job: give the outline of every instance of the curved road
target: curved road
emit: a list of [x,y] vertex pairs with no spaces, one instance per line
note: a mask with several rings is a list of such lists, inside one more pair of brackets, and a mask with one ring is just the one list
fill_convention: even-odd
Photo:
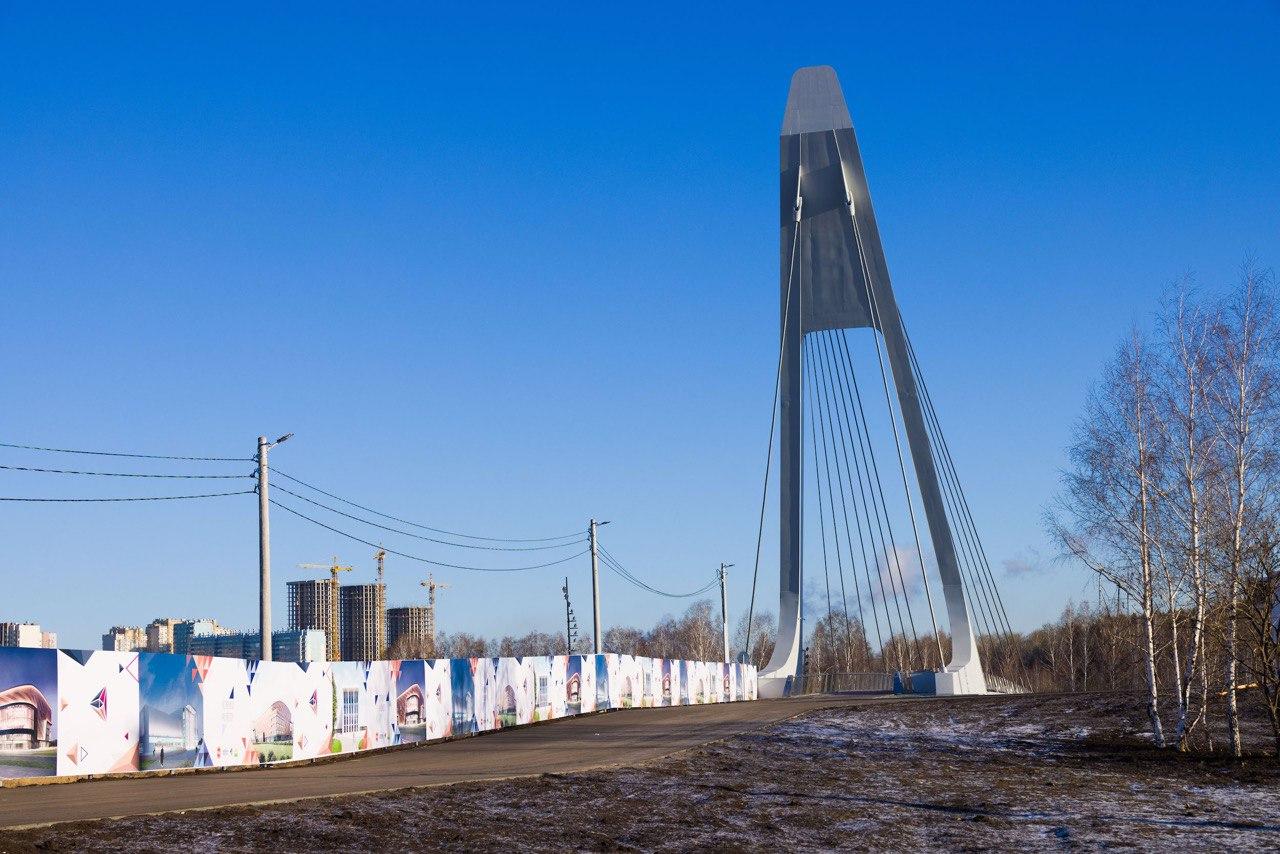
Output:
[[636,764],[773,723],[818,708],[883,701],[826,696],[654,709],[633,709],[572,718],[468,738],[318,764],[283,768],[92,781],[0,789],[0,828],[26,826],[235,805],[256,804],[549,773],[565,773],[609,766]]

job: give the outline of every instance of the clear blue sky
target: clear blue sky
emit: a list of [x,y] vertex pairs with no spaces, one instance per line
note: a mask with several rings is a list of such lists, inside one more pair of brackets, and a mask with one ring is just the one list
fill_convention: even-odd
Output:
[[[1280,264],[1280,6],[1272,4],[1031,7],[918,6],[914,12],[878,12],[843,2],[823,11],[587,10],[449,13],[380,6],[377,16],[309,6],[265,18],[255,5],[193,17],[167,7],[57,11],[5,3],[0,19],[0,441],[159,452],[251,455],[257,434],[297,433],[272,459],[282,469],[373,506],[461,531],[536,536],[611,518],[603,541],[637,573],[666,588],[698,587],[722,559],[733,562],[730,597],[735,612],[747,602],[777,331],[777,137],[790,74],[802,64],[832,64],[840,74],[860,140],[893,279],[994,562],[1047,553],[1040,520],[1088,386],[1126,327],[1145,316],[1167,283],[1191,271],[1206,285],[1230,280],[1245,257]],[[236,627],[256,624],[256,504],[245,496],[168,505],[0,505],[0,619],[34,619],[59,632],[64,645],[95,646],[106,627],[166,615],[209,615]],[[561,626],[560,567],[515,577],[436,572],[454,587],[442,594],[441,628],[495,634]],[[294,564],[338,555],[371,577],[371,552],[277,513],[273,520],[277,624],[285,623],[284,579],[302,577]],[[1037,572],[1001,579],[1017,628],[1035,627],[1084,591],[1084,575],[1044,559]],[[0,495],[152,494],[221,482],[93,483],[0,471]],[[673,606],[605,576],[605,623],[648,624]],[[394,558],[387,565],[393,603],[419,598],[422,567]],[[581,623],[589,625],[588,564],[567,565]],[[500,564],[501,558],[399,542],[448,562]],[[762,572],[762,601],[776,597],[776,552],[770,544]],[[62,457],[62,467],[129,469],[129,462]],[[6,450],[2,462],[22,465],[39,458]]]

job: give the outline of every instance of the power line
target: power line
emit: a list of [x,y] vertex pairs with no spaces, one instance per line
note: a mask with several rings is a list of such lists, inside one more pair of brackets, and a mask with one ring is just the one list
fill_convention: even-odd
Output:
[[457,565],[438,561],[398,551],[359,537],[321,522],[273,499],[269,499],[269,503],[315,525],[352,540],[400,557],[436,566],[467,571],[486,572],[515,572],[539,569],[564,563],[587,554],[587,549],[564,558],[536,565],[500,568]]
[[549,545],[514,547],[454,543],[405,531],[368,520],[329,506],[283,487],[278,485],[272,488],[325,510],[355,521],[389,532],[447,546],[470,549],[496,551],[535,551],[562,548],[579,544],[586,541],[586,537],[581,535],[578,539]]
[[171,496],[119,497],[95,498],[42,498],[20,497],[0,497],[0,501],[15,502],[54,503],[127,502],[158,501],[198,499],[239,495],[254,494],[254,490]]
[[718,576],[702,588],[693,592],[680,594],[668,592],[654,587],[641,580],[624,567],[619,560],[610,553],[601,545],[598,550],[606,566],[625,579],[637,586],[649,592],[669,598],[690,598],[700,595],[719,583]]
[[52,469],[4,465],[0,465],[0,469],[16,471],[70,475],[117,477],[157,478],[164,479],[229,479],[252,478],[254,475],[209,475],[112,472]]
[[250,458],[240,457],[192,456],[163,455],[69,449],[26,445],[0,442],[0,447],[44,452],[146,459],[196,461],[223,462],[242,462],[251,461]]
[[564,540],[581,536],[581,531],[558,536],[538,538],[501,538],[467,534],[436,528],[388,514],[349,500],[308,483],[281,470],[273,467],[271,472],[328,497],[374,515],[424,530],[455,537],[492,542],[550,542],[556,540]]

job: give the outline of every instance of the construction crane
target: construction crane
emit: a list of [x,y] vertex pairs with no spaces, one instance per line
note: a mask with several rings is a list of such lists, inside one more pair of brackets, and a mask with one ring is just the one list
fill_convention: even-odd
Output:
[[330,587],[329,616],[326,634],[327,654],[328,661],[336,661],[341,660],[339,623],[339,590],[338,573],[345,571],[352,571],[354,567],[338,564],[338,558],[334,556],[330,564],[306,563],[298,564],[298,568],[328,570],[331,574]]
[[380,585],[384,583],[384,566],[386,555],[385,549],[379,548],[375,555],[375,559],[377,563],[377,583]]
[[380,656],[389,657],[387,641],[386,602],[385,594],[384,569],[386,550],[380,546],[375,555],[377,566],[377,589],[375,637],[375,648]]
[[427,588],[428,592],[427,629],[427,634],[433,643],[435,639],[435,595],[437,589],[448,589],[451,585],[444,583],[435,582],[432,574],[429,573],[427,579],[420,582],[420,586]]

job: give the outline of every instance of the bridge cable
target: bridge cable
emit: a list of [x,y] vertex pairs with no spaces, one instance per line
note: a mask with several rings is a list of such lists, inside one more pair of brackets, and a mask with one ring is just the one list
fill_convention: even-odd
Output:
[[[809,418],[809,423],[813,453],[815,487],[818,509],[818,517],[820,528],[821,546],[827,602],[827,628],[829,634],[833,628],[833,611],[826,539],[825,521],[823,513],[822,484],[821,475],[818,464],[818,449],[815,418]],[[808,374],[812,384],[805,384],[802,377],[802,385],[809,385],[808,392],[810,399],[814,399],[813,385],[816,385],[816,377],[810,367],[811,351],[807,345],[802,345],[805,362],[804,368],[810,368],[803,373]],[[825,444],[823,450],[824,460],[826,451]],[[834,508],[832,508],[833,518],[834,525]]]
[[[848,601],[843,564],[843,554],[840,546],[839,531],[835,513],[835,500],[831,472],[831,458],[835,456],[837,480],[840,480],[839,458],[835,453],[835,427],[829,416],[829,406],[819,407],[816,401],[818,395],[815,391],[815,411],[821,414],[818,420],[821,429],[823,453],[828,489],[832,526],[832,535],[835,546],[841,593],[842,610],[845,622],[845,652],[848,669],[852,671],[852,651],[851,622],[848,610]],[[854,576],[861,630],[865,642],[866,638],[865,620],[855,572]],[[817,386],[821,393],[824,403],[829,400],[831,378],[823,372],[823,382]],[[811,352],[814,377],[818,376],[819,363],[816,354]],[[843,485],[842,481],[840,488],[842,508],[847,523],[847,510],[844,506]],[[829,452],[827,432],[830,423],[831,449]],[[818,346],[816,337],[811,343],[810,351]],[[850,562],[854,564],[854,557],[850,549]]]
[[564,558],[540,564],[515,567],[481,567],[451,564],[388,548],[380,543],[375,543],[334,527],[304,514],[274,499],[269,499],[269,503],[295,516],[343,537],[403,558],[435,566],[466,571],[498,573],[528,571],[558,565],[588,554],[589,550],[582,551]]
[[[888,669],[884,637],[880,627],[879,615],[875,605],[875,595],[870,572],[871,563],[853,490],[854,468],[858,468],[858,485],[863,498],[864,515],[866,515],[866,494],[856,453],[852,467],[849,461],[850,432],[846,433],[846,418],[836,417],[842,410],[833,404],[837,395],[836,384],[828,352],[822,346],[830,343],[824,333],[816,337],[819,353],[823,354],[824,375],[828,378],[825,417],[831,425],[833,445],[838,428],[840,441],[838,446],[840,453],[835,458],[845,531],[853,572],[863,633],[866,639],[866,627],[856,569],[856,563],[847,503],[854,503],[854,521],[857,527],[860,552],[866,577],[868,595],[877,634],[879,656]],[[893,629],[883,586],[883,578],[876,574],[880,577],[881,601],[892,639]],[[870,518],[867,514],[868,537],[872,537]],[[845,496],[846,479],[850,486],[848,501]],[[876,548],[873,538],[871,553],[875,554]],[[843,474],[840,465],[843,458]]]
[[[843,362],[852,392],[845,389],[854,423],[858,428],[862,466],[867,478],[867,490],[871,497],[885,560],[885,572],[889,574],[890,586],[893,590],[895,569],[901,595],[894,589],[894,600],[904,637],[909,623],[919,667],[927,667],[927,659],[922,650],[900,558],[878,467],[878,463],[852,358],[847,345],[847,335],[831,337],[843,345]],[[906,607],[907,618],[904,623],[901,611],[903,603]],[[840,377],[843,383],[846,374],[840,373]],[[883,509],[883,527],[881,527],[881,513]]]
[[[864,428],[860,426],[846,380],[834,358],[833,333],[823,335],[824,352],[829,372],[839,380],[838,388],[841,400],[842,434],[847,428],[850,448],[855,434],[858,444],[853,454],[854,466],[863,503],[871,549],[872,561],[863,564],[867,570],[869,587],[871,567],[875,568],[881,594],[881,600],[894,644],[899,670],[906,670],[909,658],[902,655],[902,645],[908,641],[907,628],[910,622],[917,658],[922,665],[923,660],[909,599],[904,596],[900,598],[895,585],[890,553],[891,544],[886,536],[881,514],[882,506],[876,500],[876,490],[871,486],[872,470],[867,455],[869,449],[874,460],[874,451],[868,434],[864,445]],[[898,629],[893,627],[892,612],[888,609],[891,600],[898,618]],[[856,376],[850,363],[844,366],[856,383]],[[904,598],[907,606],[907,619],[902,616],[902,606]],[[885,574],[889,580],[889,592],[884,589]],[[884,557],[883,572],[878,553]],[[875,515],[875,525],[870,524],[873,511]],[[887,506],[883,516],[888,517]]]
[[1027,677],[1026,667],[1021,654],[1021,647],[1012,628],[997,584],[975,523],[939,419],[910,337],[903,328],[911,358],[924,398],[926,410],[932,420],[935,434],[945,463],[945,471],[949,472],[955,494],[960,506],[962,527],[971,539],[971,546],[979,557],[976,567],[978,576],[981,580],[985,569],[986,583],[982,586],[989,587],[989,594],[994,601],[994,609],[998,617],[997,624],[1013,648],[1025,681]]
[[[749,662],[751,658],[751,639],[752,635],[764,522],[772,460],[773,440],[775,432],[790,305],[798,247],[800,241],[802,220],[801,216],[802,198],[800,192],[801,182],[804,172],[803,168],[804,134],[800,133],[799,156],[795,192],[795,220],[787,283],[783,302],[784,308],[780,334],[780,340],[767,450],[764,483],[763,487],[749,609],[747,623],[745,653]],[[799,322],[803,330],[803,311]]]
[[[1003,630],[1011,631],[999,592],[993,576],[983,579],[982,572],[983,563],[989,568],[976,526],[968,509],[968,503],[946,440],[913,346],[907,334],[906,340],[913,367],[925,402],[925,408],[943,464],[944,477],[950,481],[953,503],[957,520],[962,533],[969,542],[972,560],[983,589],[987,591],[992,612],[997,617],[1003,619]],[[992,624],[999,626],[1001,619],[995,619]]]

